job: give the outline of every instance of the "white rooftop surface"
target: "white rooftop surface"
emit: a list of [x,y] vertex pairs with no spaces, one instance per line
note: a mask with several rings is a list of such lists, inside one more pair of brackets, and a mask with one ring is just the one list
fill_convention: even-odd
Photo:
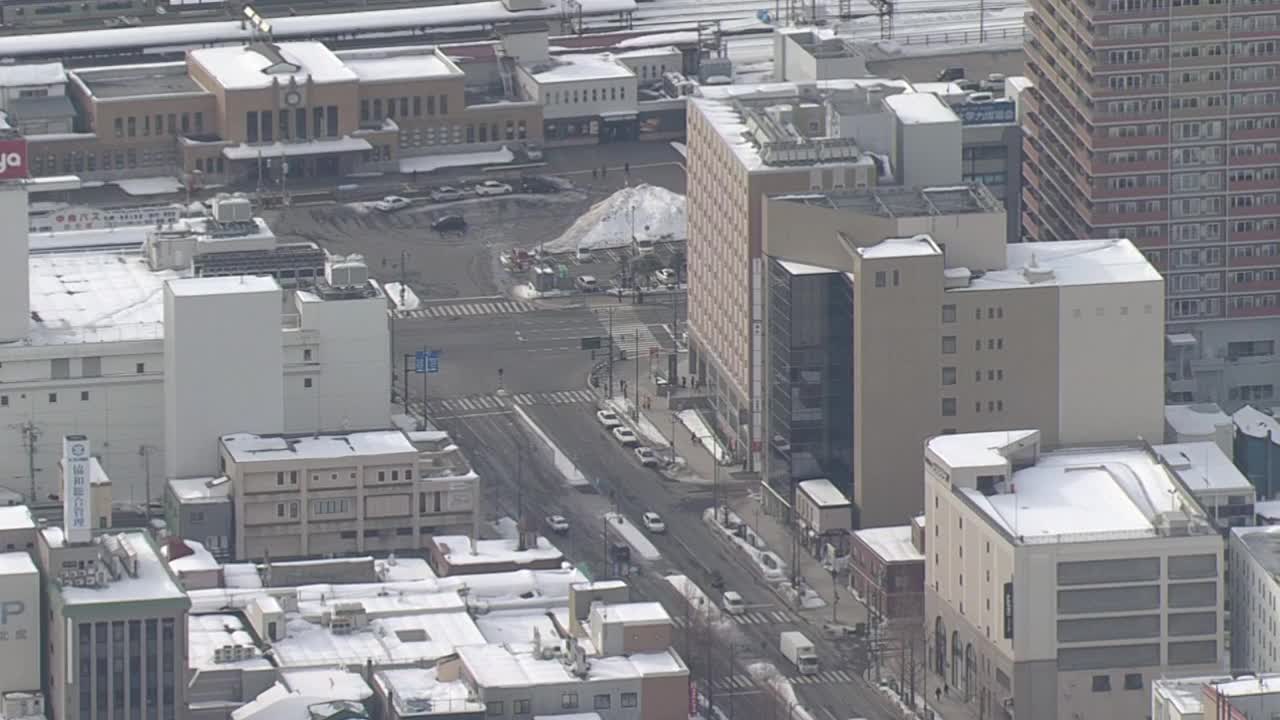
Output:
[[1037,432],[1033,430],[1018,430],[944,435],[935,436],[927,442],[927,448],[946,460],[952,467],[984,467],[999,466],[1006,463],[1006,457],[998,450],[1012,444],[1036,436]]
[[[559,658],[544,660],[535,657],[530,653],[514,652],[504,647],[495,645],[458,648],[458,654],[477,684],[484,687],[526,687],[536,685],[575,683],[579,681]],[[684,671],[684,666],[670,651],[658,653],[636,653],[629,656],[588,657],[588,674],[584,681],[633,678]]]
[[608,622],[619,622],[627,624],[646,624],[669,623],[673,620],[664,607],[659,602],[630,602],[626,603],[604,604],[599,614]]
[[818,507],[836,507],[849,506],[851,502],[830,480],[823,478],[799,482],[799,487]]
[[216,503],[229,501],[231,483],[226,481],[211,485],[218,478],[208,477],[190,478],[172,479],[167,482],[176,497],[185,503]]
[[379,578],[386,582],[410,582],[424,580],[435,580],[436,576],[425,559],[409,557],[399,557],[392,559],[380,559],[375,561],[375,565]]
[[1029,266],[1053,271],[1053,277],[1034,285],[1055,284],[1059,286],[1077,286],[1116,283],[1163,282],[1160,275],[1130,241],[1122,239],[1082,240],[1034,243],[1012,243],[1007,246],[1007,269],[989,271],[980,278],[974,278],[968,287],[955,289],[951,292],[962,292],[968,289],[992,289],[1033,286],[1022,270]]
[[303,695],[327,698],[331,700],[347,700],[355,702],[362,702],[372,696],[373,692],[368,683],[358,674],[344,670],[329,668],[318,669],[284,670],[280,673],[281,682],[291,691]]
[[1280,500],[1269,500],[1267,501],[1257,501],[1254,506],[1255,514],[1260,517],[1267,519],[1267,520],[1280,521]]
[[[1103,533],[1120,533],[1113,538],[1156,534],[1152,520],[1157,513],[1176,509],[1176,483],[1159,463],[1144,452],[1136,449],[1071,450],[1041,454],[1034,466],[1015,472],[1009,480],[1014,491],[985,496],[976,490],[963,490],[973,503],[987,514],[990,520],[1016,537],[1034,541],[1035,536],[1054,536]],[[947,437],[963,439],[965,434]],[[936,449],[932,440],[929,447]]]
[[601,720],[601,716],[597,713],[593,712],[587,712],[583,713],[576,713],[565,715],[561,714],[553,715],[544,715],[534,716],[534,720]]
[[[319,84],[355,81],[358,76],[321,42],[284,42],[276,44],[280,55],[288,63],[299,68],[296,72],[290,72],[289,68],[279,65],[276,72],[267,72],[276,63],[273,59],[249,46],[228,46],[194,49],[189,52],[190,59],[199,64],[224,88],[230,90],[260,89],[272,87],[274,80],[286,86],[290,79],[304,85],[309,79]],[[205,88],[212,91],[216,88]]]
[[383,670],[375,673],[375,680],[391,698],[402,716],[428,712],[445,708],[459,712],[483,712],[485,704],[471,698],[472,693],[466,682],[459,680],[443,682],[438,679],[436,667],[424,668]]
[[474,555],[471,551],[471,540],[468,536],[454,535],[438,535],[433,539],[451,565],[485,564],[492,563],[525,563],[543,560],[557,560],[564,559],[562,553],[544,537],[538,536],[536,546],[523,551],[517,550],[518,540],[507,538],[477,541]]
[[60,592],[66,605],[85,605],[105,603],[121,603],[154,600],[186,600],[186,595],[169,573],[162,558],[157,554],[143,532],[127,532],[122,534],[136,552],[138,577],[122,574],[120,578],[98,588],[88,587],[62,586]]
[[25,574],[34,574],[38,572],[30,554],[25,551],[10,552],[0,553],[0,576],[5,576]]
[[787,260],[778,260],[778,263],[790,274],[795,276],[821,274],[826,274],[840,271],[834,269],[825,267]]
[[[300,605],[300,612],[308,616],[315,610],[314,622],[297,615],[290,615],[286,625],[287,637],[272,644],[280,667],[330,667],[336,665],[362,665],[371,658],[375,665],[408,663],[437,660],[453,653],[457,647],[482,645],[487,641],[465,609],[371,618],[367,627],[358,629],[348,634],[335,634],[320,625],[318,605],[304,610]],[[385,597],[386,612],[395,611],[396,596]]]
[[854,531],[854,535],[863,541],[867,546],[887,563],[923,561],[924,555],[916,549],[912,541],[912,527],[909,525],[866,529]]
[[68,254],[32,255],[29,260],[30,277],[31,331],[26,341],[33,345],[45,345],[136,340],[160,340],[163,336],[163,286],[165,281],[181,277],[176,271],[152,271],[140,255],[108,253]]
[[[176,573],[189,572],[211,571],[219,569],[221,566],[203,544],[192,540],[182,541],[191,549],[193,553],[169,561],[170,568]],[[161,550],[167,556],[168,545]]]
[[543,643],[559,643],[559,635],[555,624],[545,610],[521,610],[517,611],[499,611],[477,616],[476,625],[490,644],[505,645],[518,652],[532,652],[535,629]]
[[34,529],[36,525],[29,509],[26,505],[0,507],[0,530],[15,530]]
[[8,65],[0,64],[0,87],[11,88],[40,86],[61,85],[67,83],[67,77],[63,64],[59,62],[16,64]]
[[372,146],[367,139],[357,137],[344,136],[334,139],[327,138],[290,142],[279,142],[263,145],[254,145],[242,144],[224,147],[221,154],[230,160],[254,160],[258,158],[269,159],[283,157],[293,157],[329,153],[358,152],[370,150]]
[[681,54],[680,48],[670,45],[661,45],[659,46],[647,47],[615,53],[614,52],[613,57],[618,59],[629,58],[636,58],[659,57]]
[[1245,405],[1235,412],[1232,416],[1235,425],[1241,433],[1254,438],[1264,438],[1271,437],[1274,443],[1280,444],[1280,421],[1250,405]]
[[1232,419],[1214,403],[1205,403],[1201,404],[1177,405],[1165,405],[1165,420],[1174,431],[1180,435],[1205,436],[1214,434],[1219,426],[1230,426]]
[[251,658],[237,661],[218,663],[214,662],[214,653],[217,648],[232,645],[260,649],[241,618],[234,614],[188,615],[188,666],[193,669],[268,669],[274,666],[258,652]]
[[903,93],[886,97],[883,102],[897,117],[902,124],[909,125],[949,122],[959,124],[960,120],[953,110],[940,98],[936,94],[925,92]]
[[[464,4],[270,18],[272,33],[276,39],[315,37],[319,35],[367,33],[418,28],[422,34],[436,27],[492,24],[510,20],[560,18],[561,2],[545,0],[543,9],[511,12],[498,0]],[[71,53],[154,46],[195,46],[249,41],[255,31],[235,20],[96,30],[8,36],[0,39],[0,57],[17,57],[47,53],[51,46]],[[583,15],[609,14],[636,10],[635,0],[580,0]]]
[[530,75],[540,84],[633,78],[635,74],[631,69],[616,60],[610,54],[573,54],[556,56],[547,63],[528,68]]
[[408,453],[417,453],[414,447],[401,431],[388,430],[329,435],[307,435],[289,438],[278,436],[263,436],[247,433],[228,434],[222,437],[223,445],[236,462],[276,461],[290,459],[331,459],[361,456]]
[[1258,676],[1242,677],[1233,680],[1217,683],[1213,686],[1220,694],[1228,696],[1247,696],[1276,693],[1280,692],[1280,675],[1271,674]]
[[430,49],[413,52],[405,52],[398,54],[353,52],[340,54],[341,61],[363,82],[375,82],[461,76],[465,73],[446,59],[440,58]]
[[1157,445],[1153,448],[1176,473],[1192,492],[1209,491],[1226,492],[1230,491],[1245,492],[1252,496],[1254,487],[1216,443],[1209,441]]
[[187,297],[253,293],[280,293],[280,287],[274,278],[267,276],[242,276],[206,277],[193,277],[174,280],[169,283],[170,290],[175,297]]
[[1221,677],[1202,677],[1198,678],[1164,678],[1152,680],[1152,694],[1165,699],[1182,715],[1203,713],[1203,684],[1209,681],[1225,679]]
[[919,235],[908,238],[888,238],[874,245],[856,248],[857,253],[864,259],[880,259],[940,255],[941,251],[928,235]]

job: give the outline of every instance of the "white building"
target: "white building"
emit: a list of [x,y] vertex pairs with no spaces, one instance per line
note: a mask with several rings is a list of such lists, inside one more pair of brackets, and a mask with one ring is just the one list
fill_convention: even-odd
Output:
[[536,62],[525,62],[519,66],[517,77],[524,96],[542,105],[544,122],[544,139],[549,142],[579,139],[584,142],[637,139],[637,75],[628,65],[609,54],[570,54],[546,58]]
[[1275,716],[1274,708],[1280,707],[1280,675],[1244,675],[1236,677],[1221,675],[1216,676],[1165,678],[1152,682],[1151,713],[1147,716],[1152,720],[1212,720],[1219,719],[1268,720]]
[[1235,432],[1232,418],[1213,402],[1204,404],[1170,405],[1165,406],[1165,441],[1173,443],[1186,443],[1202,441],[1215,442],[1229,457],[1233,452],[1233,445]]
[[1233,528],[1229,537],[1229,604],[1232,609],[1231,622],[1231,669],[1237,672],[1272,673],[1280,670],[1280,615],[1276,605],[1280,595],[1280,581],[1276,578],[1280,570],[1280,525]]
[[[66,251],[27,256],[25,192],[0,191],[0,217],[16,219],[25,235],[5,243],[0,272],[0,337],[12,340],[0,345],[0,471],[9,489],[29,494],[33,485],[38,501],[58,492],[57,465],[62,435],[86,434],[114,482],[116,500],[141,502],[148,474],[216,475],[218,436],[235,431],[302,432],[386,427],[390,362],[385,298],[359,261],[328,262],[322,278],[312,268],[295,278],[297,290],[281,290],[271,278],[186,280],[192,270],[156,269],[141,252]],[[212,267],[215,254],[202,247],[197,262]],[[28,471],[27,445],[34,444],[35,478]],[[153,500],[160,496],[164,482],[151,482]],[[165,449],[175,442],[182,451],[171,457]]]
[[12,552],[0,552],[0,581],[4,588],[3,599],[0,603],[0,694],[12,692],[37,691],[43,687],[39,658],[42,654],[41,581],[30,551],[23,550]]
[[76,111],[66,93],[68,77],[61,62],[0,65],[0,108],[9,126],[19,129],[25,134],[55,134],[72,132]]
[[1204,510],[1212,522],[1220,528],[1255,524],[1256,491],[1254,487],[1216,442],[1202,441],[1156,445],[1154,449],[1168,468],[1174,472]]
[[982,717],[1007,718],[1121,720],[1143,717],[1149,705],[1147,689],[1152,680],[1170,673],[1209,673],[1219,668],[1223,651],[1222,570],[1223,543],[1189,491],[1146,444],[1043,451],[1038,430],[936,436],[928,442],[925,457],[927,555],[925,577],[926,632],[932,632],[930,671],[947,684]]

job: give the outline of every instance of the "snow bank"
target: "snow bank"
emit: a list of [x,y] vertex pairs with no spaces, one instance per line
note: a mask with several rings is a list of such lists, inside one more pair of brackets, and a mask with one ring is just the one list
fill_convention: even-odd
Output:
[[673,141],[669,144],[673,149],[683,157],[687,159],[687,153],[688,155],[687,147],[684,143]]
[[780,582],[788,579],[786,563],[776,554],[768,549],[767,545],[749,526],[745,527],[745,537],[739,537],[733,529],[744,525],[740,517],[726,507],[723,512],[726,522],[720,522],[714,517],[712,508],[707,508],[703,514],[704,521],[730,541],[749,557],[766,580],[772,582]]
[[687,237],[686,197],[663,188],[646,184],[623,188],[592,207],[558,238],[543,244],[544,251],[563,252],[580,249],[603,249],[626,246],[631,243],[633,231],[636,238],[658,240],[665,238],[683,239]]
[[184,187],[175,177],[146,177],[140,178],[119,179],[112,182],[127,194],[131,196],[166,195],[180,192]]
[[678,411],[677,416],[683,426],[697,438],[699,443],[715,458],[722,463],[730,462],[728,451],[718,442],[715,435],[705,423],[697,411],[692,409]]
[[660,552],[649,540],[643,531],[631,523],[624,517],[619,514],[610,512],[605,514],[609,530],[621,537],[638,553],[646,560],[657,560],[661,558]]
[[[397,282],[389,282],[384,285],[385,292],[399,310],[417,310],[420,306],[420,301],[418,297],[411,288],[406,285],[402,287],[401,283]],[[403,289],[403,302],[401,298]]]
[[755,681],[768,687],[789,707],[790,717],[794,720],[815,720],[813,715],[801,704],[792,684],[772,663],[764,662],[756,662],[747,666],[747,672]]
[[400,173],[429,172],[442,168],[488,165],[497,165],[513,162],[514,154],[504,145],[498,150],[483,152],[430,155],[406,158],[399,161]]
[[638,414],[638,420],[633,422],[631,416],[633,404],[630,399],[622,397],[613,397],[608,400],[609,405],[624,421],[635,428],[651,447],[658,448],[665,448],[670,446],[670,441],[642,412]]
[[590,484],[586,477],[560,449],[524,411],[517,405],[512,405],[512,409],[530,429],[542,442],[543,448],[558,471],[570,486],[582,486]]

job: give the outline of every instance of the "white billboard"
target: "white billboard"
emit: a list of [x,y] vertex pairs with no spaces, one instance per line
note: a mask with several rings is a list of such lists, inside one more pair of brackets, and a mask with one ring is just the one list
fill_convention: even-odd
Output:
[[0,563],[0,693],[39,690],[41,686],[39,657],[41,646],[39,592],[39,574],[28,558]]
[[85,543],[91,541],[90,502],[90,459],[88,438],[82,435],[64,436],[64,452],[63,456],[64,474],[64,531],[67,543]]

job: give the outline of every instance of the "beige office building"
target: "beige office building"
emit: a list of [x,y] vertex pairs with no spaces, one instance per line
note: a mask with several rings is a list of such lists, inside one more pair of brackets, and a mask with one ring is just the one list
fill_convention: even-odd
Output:
[[965,702],[967,714],[948,714],[954,718],[1131,720],[1148,716],[1151,682],[1165,676],[1220,672],[1223,653],[1223,540],[1186,487],[1152,447],[1142,442],[1049,450],[1040,431],[1016,430],[935,437],[923,453],[926,504],[925,613],[930,688],[945,682],[951,698]]
[[223,435],[218,446],[224,472],[230,480],[234,511],[234,554],[237,560],[399,551],[422,548],[422,537],[438,531],[470,533],[479,502],[479,480],[444,433],[404,433],[398,430],[294,436],[241,434]]
[[[1161,368],[1163,345],[1163,281],[1138,250],[1124,239],[1005,245],[1003,211],[982,187],[959,187],[912,190],[883,188],[774,197],[765,200],[763,248],[768,286],[764,306],[767,446],[764,501],[769,512],[791,506],[799,482],[826,477],[854,500],[855,523],[863,527],[907,524],[923,508],[921,487],[910,479],[924,441],[938,434],[1037,426],[1047,443],[1078,443],[1163,437]],[[1114,362],[1120,347],[1126,362]]]

